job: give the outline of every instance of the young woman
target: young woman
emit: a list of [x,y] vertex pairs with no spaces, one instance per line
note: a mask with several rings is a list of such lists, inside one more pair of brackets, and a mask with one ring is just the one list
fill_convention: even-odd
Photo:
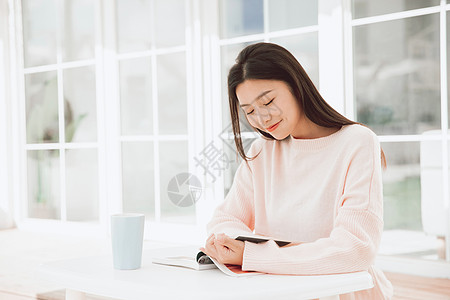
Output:
[[[244,160],[237,170],[232,187],[225,200],[216,210],[208,226],[209,237],[202,251],[223,263],[242,265],[242,269],[277,274],[308,275],[346,273],[366,270],[372,275],[375,287],[368,290],[342,295],[340,299],[390,299],[392,295],[392,286],[381,271],[377,270],[373,265],[383,229],[383,206],[381,167],[386,162],[376,136],[371,130],[342,116],[325,102],[300,64],[286,49],[272,43],[259,43],[248,46],[241,51],[229,73],[228,80],[229,101],[236,146]],[[252,143],[247,157],[240,138],[239,113],[244,113],[251,126],[265,137]],[[292,241],[291,246],[279,247],[273,240],[258,244],[234,240],[228,236],[236,232],[252,232],[279,240]]]

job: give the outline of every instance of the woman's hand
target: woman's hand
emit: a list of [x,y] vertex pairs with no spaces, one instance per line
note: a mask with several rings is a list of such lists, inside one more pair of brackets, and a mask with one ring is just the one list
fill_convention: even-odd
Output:
[[205,247],[200,249],[202,252],[218,261],[220,263],[225,264],[242,265],[243,255],[245,243],[244,242],[233,239],[224,234],[219,234],[215,235],[213,234],[207,239]]

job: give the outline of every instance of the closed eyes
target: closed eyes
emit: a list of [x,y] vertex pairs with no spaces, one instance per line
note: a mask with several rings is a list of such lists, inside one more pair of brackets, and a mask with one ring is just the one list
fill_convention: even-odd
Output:
[[275,99],[273,99],[269,101],[269,102],[263,105],[267,106],[270,105],[274,100]]
[[[271,104],[274,100],[274,98],[267,103],[266,103],[262,105],[267,106]],[[253,113],[254,111],[255,110],[252,110],[246,114],[249,115]]]

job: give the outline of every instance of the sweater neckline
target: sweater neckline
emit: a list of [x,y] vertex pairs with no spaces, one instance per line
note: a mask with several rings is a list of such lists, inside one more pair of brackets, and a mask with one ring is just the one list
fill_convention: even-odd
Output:
[[344,125],[337,131],[327,136],[318,138],[308,139],[299,139],[295,138],[290,135],[288,139],[289,144],[298,149],[306,151],[314,151],[322,149],[330,145],[344,132],[348,125]]

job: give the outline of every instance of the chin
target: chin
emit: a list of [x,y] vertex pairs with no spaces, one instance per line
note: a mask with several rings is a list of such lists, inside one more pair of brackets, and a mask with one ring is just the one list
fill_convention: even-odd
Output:
[[284,140],[290,137],[288,136],[290,135],[284,135],[281,137],[276,139],[279,140]]
[[287,138],[288,136],[289,138],[289,134],[279,134],[281,133],[276,134],[268,132],[266,133],[270,134],[274,139],[279,140],[283,140]]

